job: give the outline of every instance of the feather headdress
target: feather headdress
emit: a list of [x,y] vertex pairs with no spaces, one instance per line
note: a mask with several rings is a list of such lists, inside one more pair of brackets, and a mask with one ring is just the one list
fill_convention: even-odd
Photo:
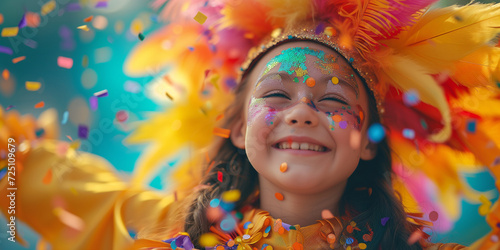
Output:
[[[350,56],[353,67],[361,72],[379,104],[378,108],[388,132],[389,141],[399,157],[395,159],[395,167],[410,169],[424,182],[434,183],[434,189],[426,192],[446,202],[442,207],[453,221],[457,216],[457,199],[448,199],[450,193],[460,193],[475,201],[479,195],[466,186],[457,173],[462,170],[476,169],[478,165],[488,166],[495,176],[500,176],[500,129],[489,129],[493,121],[499,119],[500,50],[495,39],[500,31],[500,4],[475,4],[428,10],[434,0],[309,0],[291,1],[269,0],[241,0],[189,1],[171,0],[163,9],[161,16],[169,25],[143,41],[128,58],[124,69],[131,75],[147,74],[149,69],[170,69],[164,84],[173,91],[180,89],[173,105],[144,123],[127,139],[131,143],[151,143],[138,163],[134,183],[141,185],[161,161],[173,155],[183,146],[201,150],[216,138],[212,131],[221,131],[216,122],[232,98],[232,91],[242,73],[253,61],[275,45],[297,37],[317,41],[332,47],[345,56]],[[404,181],[398,187],[411,201],[426,202],[426,198],[416,193],[416,181]],[[405,105],[403,95],[407,91],[417,92],[421,102],[414,106]],[[197,23],[193,18],[199,11],[207,16],[205,24]],[[156,0],[153,5],[160,8],[166,0]],[[415,135],[409,138],[402,131],[413,130]],[[495,224],[499,217],[489,216],[490,223]],[[299,31],[294,28],[305,24],[310,26]],[[405,180],[404,171],[395,171]],[[457,152],[466,156],[457,158]],[[468,105],[464,100],[478,105]]]

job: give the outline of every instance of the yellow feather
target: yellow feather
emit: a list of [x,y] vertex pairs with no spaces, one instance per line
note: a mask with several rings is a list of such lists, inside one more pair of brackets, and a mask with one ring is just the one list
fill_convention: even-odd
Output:
[[484,46],[455,63],[455,70],[451,77],[458,83],[468,87],[489,86],[496,87],[495,82],[499,79],[494,76],[499,75],[500,55],[500,48],[498,47]]
[[443,129],[437,133],[430,136],[429,140],[436,142],[444,142],[451,136],[451,117],[449,108],[443,91],[436,81],[428,74],[425,69],[417,64],[413,61],[405,57],[397,55],[394,55],[388,58],[388,63],[385,64],[384,72],[387,78],[394,82],[399,89],[406,91],[412,89],[418,91],[421,101],[436,107],[440,112],[442,116]]
[[260,0],[263,4],[267,5],[270,9],[268,14],[268,18],[285,19],[285,24],[289,27],[298,22],[305,19],[312,14],[313,10],[312,1],[308,0]]
[[454,6],[430,11],[425,14],[407,31],[400,33],[398,39],[389,40],[384,42],[388,46],[394,48],[396,52],[409,56],[420,64],[426,67],[431,74],[437,73],[444,70],[452,67],[453,63],[480,48],[495,38],[500,30],[500,4],[472,4],[467,6],[459,7]]

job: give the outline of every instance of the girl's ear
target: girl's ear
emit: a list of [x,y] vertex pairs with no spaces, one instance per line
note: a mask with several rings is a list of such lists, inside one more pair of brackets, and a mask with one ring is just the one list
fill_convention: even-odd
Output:
[[377,150],[377,146],[376,144],[371,142],[368,138],[365,137],[363,140],[361,147],[361,159],[366,161],[368,160],[372,160],[376,155]]
[[233,124],[231,128],[230,138],[233,144],[237,147],[241,149],[245,149],[245,144],[246,128],[246,124],[242,118],[240,116]]

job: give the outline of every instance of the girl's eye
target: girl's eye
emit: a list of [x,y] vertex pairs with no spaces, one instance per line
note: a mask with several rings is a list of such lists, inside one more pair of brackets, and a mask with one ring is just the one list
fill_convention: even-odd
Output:
[[326,97],[328,98],[324,98],[321,100],[319,101],[327,100],[331,101],[335,101],[341,103],[345,105],[349,105],[348,104],[345,100],[339,98],[333,97]]
[[272,93],[270,94],[265,96],[262,98],[277,97],[283,97],[289,99],[291,99],[285,95],[281,93]]

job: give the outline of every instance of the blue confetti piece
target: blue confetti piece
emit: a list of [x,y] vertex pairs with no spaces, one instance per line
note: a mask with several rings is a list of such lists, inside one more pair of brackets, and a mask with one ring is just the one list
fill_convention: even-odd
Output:
[[350,237],[346,239],[346,244],[348,244],[348,245],[353,243],[355,241]]
[[420,122],[423,129],[427,130],[428,128],[426,121],[423,119],[421,119]]
[[355,58],[350,58],[349,61],[351,63],[353,63],[354,59]]
[[214,208],[218,207],[220,203],[220,200],[218,199],[212,199],[210,202],[210,206]]
[[176,241],[177,240],[174,240],[170,243],[170,247],[174,250],[177,248]]
[[410,107],[413,106],[417,105],[420,101],[419,95],[417,91],[415,90],[408,90],[410,91],[406,91],[403,95],[403,101],[405,104],[405,105]]
[[61,122],[63,125],[67,123],[69,115],[69,112],[67,111],[65,111],[63,115],[63,118]]
[[220,225],[221,229],[226,232],[232,232],[236,226],[236,222],[234,218],[229,214],[221,221]]
[[269,226],[265,229],[265,233],[269,233],[271,229],[271,226]]
[[194,51],[194,47],[189,46],[188,48],[192,53]]
[[0,179],[1,181],[6,174],[7,172],[7,168],[5,165],[5,168],[1,169],[0,172]]
[[476,131],[476,120],[471,120],[467,122],[467,131],[470,133],[475,133]]
[[248,222],[246,222],[243,226],[244,229],[248,229],[248,226],[252,223],[250,221]]
[[370,141],[374,143],[377,143],[383,140],[385,136],[385,131],[382,125],[378,123],[373,123],[368,130],[368,136]]
[[45,134],[45,130],[42,128],[41,128],[35,131],[35,133],[36,137],[39,138]]
[[405,128],[404,130],[403,128],[402,134],[404,138],[410,139],[414,139],[415,137],[415,131],[412,129]]
[[128,232],[131,238],[135,238],[136,236],[136,232],[132,230],[128,229]]
[[384,227],[389,219],[389,217],[383,217],[381,220],[382,227],[383,225]]

